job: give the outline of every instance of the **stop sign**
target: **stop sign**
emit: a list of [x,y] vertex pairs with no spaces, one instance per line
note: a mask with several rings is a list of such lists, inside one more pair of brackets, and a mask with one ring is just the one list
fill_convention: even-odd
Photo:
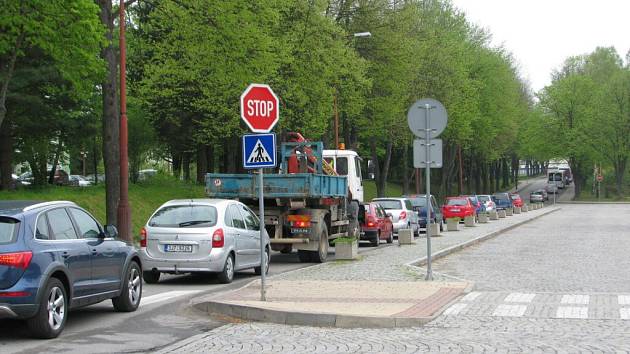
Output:
[[264,84],[250,84],[241,96],[241,117],[253,133],[266,133],[270,132],[279,120],[279,101],[277,97],[269,86]]

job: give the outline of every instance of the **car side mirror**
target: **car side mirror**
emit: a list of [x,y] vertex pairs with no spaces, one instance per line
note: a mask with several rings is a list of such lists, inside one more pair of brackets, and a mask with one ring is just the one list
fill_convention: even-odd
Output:
[[103,234],[104,238],[115,238],[118,236],[118,232],[116,227],[113,225],[107,225],[103,228],[105,229]]

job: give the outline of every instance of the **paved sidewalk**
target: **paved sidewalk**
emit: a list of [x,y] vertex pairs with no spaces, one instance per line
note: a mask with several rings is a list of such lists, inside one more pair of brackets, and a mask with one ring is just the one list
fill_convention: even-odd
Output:
[[[471,283],[434,273],[435,282],[424,281],[424,271],[420,266],[426,256],[426,238],[419,238],[411,245],[399,245],[377,249],[362,254],[357,261],[334,261],[281,274],[269,278],[266,302],[259,301],[261,284],[257,280],[236,291],[195,299],[195,307],[209,313],[249,320],[286,324],[343,327],[401,327],[418,326],[426,323],[441,313],[442,309],[472,287]],[[440,236],[431,238],[433,254],[442,257],[461,248],[480,241],[559,209],[550,207],[539,209],[471,227],[462,227],[460,231],[444,232]]]

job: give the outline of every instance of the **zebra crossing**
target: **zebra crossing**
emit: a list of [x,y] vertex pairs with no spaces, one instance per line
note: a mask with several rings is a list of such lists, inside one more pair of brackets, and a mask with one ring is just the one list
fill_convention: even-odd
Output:
[[591,294],[530,293],[495,291],[474,291],[467,294],[443,312],[443,316],[473,316],[548,318],[569,319],[605,319],[630,320],[630,294],[609,294],[605,293]]

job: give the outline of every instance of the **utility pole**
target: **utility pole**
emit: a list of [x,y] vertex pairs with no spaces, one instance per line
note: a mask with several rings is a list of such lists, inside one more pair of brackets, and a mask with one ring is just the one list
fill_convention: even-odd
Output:
[[120,145],[120,194],[118,206],[118,229],[120,238],[130,243],[133,239],[131,233],[131,213],[128,198],[128,136],[126,106],[126,54],[125,31],[125,4],[124,0],[120,0],[119,21],[120,36],[119,40],[120,54],[120,135],[119,143]]

